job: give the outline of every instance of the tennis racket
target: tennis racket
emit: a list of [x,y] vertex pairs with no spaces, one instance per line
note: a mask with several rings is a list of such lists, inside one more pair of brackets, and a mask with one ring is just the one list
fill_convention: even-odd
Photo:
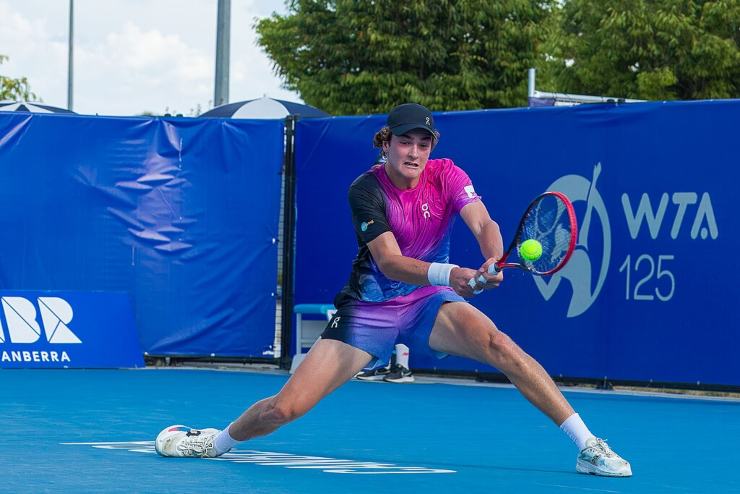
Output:
[[[518,268],[540,276],[551,275],[563,268],[570,258],[575,248],[577,236],[577,224],[575,212],[572,203],[565,194],[558,192],[545,192],[532,201],[520,221],[515,235],[507,250],[499,260],[488,268],[489,274],[495,274],[506,268]],[[542,247],[542,254],[537,260],[528,260],[519,255],[519,249],[522,243],[530,239],[538,241]],[[477,285],[475,278],[471,278],[468,283],[472,289]],[[486,283],[485,279],[481,274],[478,278],[478,283]],[[476,289],[476,294],[483,291]]]

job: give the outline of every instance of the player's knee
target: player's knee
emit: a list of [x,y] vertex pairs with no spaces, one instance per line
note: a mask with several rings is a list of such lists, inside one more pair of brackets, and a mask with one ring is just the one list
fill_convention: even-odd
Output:
[[511,339],[505,334],[499,331],[494,331],[487,334],[487,339],[486,343],[488,350],[496,354],[504,356],[511,351],[510,347]]
[[488,350],[495,355],[495,359],[502,366],[506,368],[513,366],[520,366],[525,364],[524,354],[509,336],[499,331],[494,332],[489,333],[487,342]]
[[265,416],[264,418],[273,423],[282,425],[296,419],[302,414],[295,407],[288,403],[280,401],[274,398],[273,398],[264,412]]
[[270,420],[280,424],[284,424],[294,420],[305,414],[309,409],[299,404],[273,398],[267,410]]

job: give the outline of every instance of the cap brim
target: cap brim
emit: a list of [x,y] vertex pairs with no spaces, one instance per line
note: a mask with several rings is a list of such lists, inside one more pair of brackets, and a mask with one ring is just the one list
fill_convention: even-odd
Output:
[[417,124],[403,124],[395,127],[391,127],[390,129],[393,135],[400,136],[405,134],[413,130],[425,130],[434,136],[434,129],[428,126]]

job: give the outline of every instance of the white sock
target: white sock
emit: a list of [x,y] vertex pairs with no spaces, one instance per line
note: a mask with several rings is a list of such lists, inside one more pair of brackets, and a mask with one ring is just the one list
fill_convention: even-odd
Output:
[[409,370],[409,347],[404,344],[399,343],[395,345],[396,356],[396,360],[397,364]]
[[589,430],[577,412],[575,413],[569,417],[560,425],[560,429],[567,434],[576,445],[580,451],[584,449],[588,439],[595,437]]
[[214,441],[214,448],[217,454],[222,454],[227,452],[240,442],[232,438],[228,431],[229,427],[228,426],[219,433],[216,437]]

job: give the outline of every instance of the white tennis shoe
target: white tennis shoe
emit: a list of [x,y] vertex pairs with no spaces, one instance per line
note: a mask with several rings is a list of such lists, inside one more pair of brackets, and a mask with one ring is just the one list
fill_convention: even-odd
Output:
[[578,455],[576,467],[577,472],[582,473],[604,476],[621,477],[627,477],[632,475],[631,467],[629,463],[613,451],[609,447],[603,439],[593,437],[586,442],[586,446]]
[[173,425],[162,430],[158,435],[155,441],[155,450],[159,455],[167,457],[214,457],[219,456],[214,447],[214,441],[220,430],[211,428],[203,429],[195,429],[182,425]]

